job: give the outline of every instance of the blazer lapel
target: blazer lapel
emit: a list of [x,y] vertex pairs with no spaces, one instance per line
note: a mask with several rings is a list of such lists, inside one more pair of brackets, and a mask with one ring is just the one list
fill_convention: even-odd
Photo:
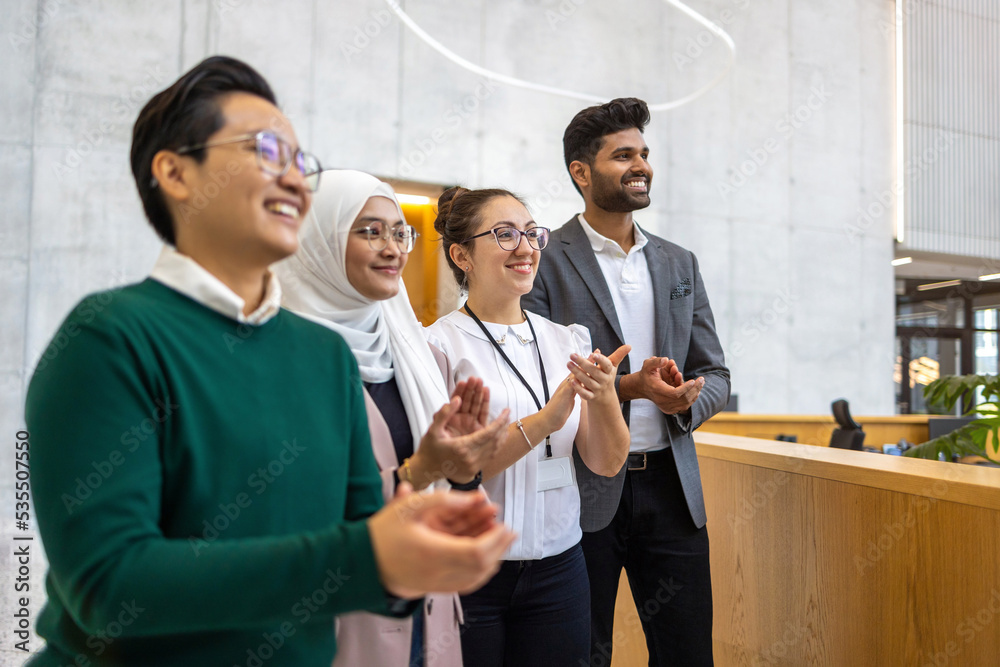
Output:
[[562,241],[565,253],[578,272],[614,331],[619,340],[625,341],[615,310],[612,297],[589,240],[578,220],[575,216],[564,225],[565,233]]
[[670,270],[667,256],[661,247],[660,243],[644,230],[642,230],[649,240],[646,249],[646,260],[653,288],[655,327],[654,332],[656,347],[653,352],[660,356],[670,356],[667,337],[670,296],[675,287],[675,282]]

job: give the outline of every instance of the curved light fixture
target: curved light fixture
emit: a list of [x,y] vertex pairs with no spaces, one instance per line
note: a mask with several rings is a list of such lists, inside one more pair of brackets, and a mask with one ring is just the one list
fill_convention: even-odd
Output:
[[[407,28],[444,57],[467,70],[488,79],[530,90],[590,102],[602,103],[610,99],[605,96],[600,96],[553,87],[520,79],[495,72],[477,65],[459,56],[429,35],[403,10],[395,0],[385,0],[388,5]],[[661,111],[674,109],[693,101],[706,93],[722,81],[732,68],[735,58],[735,44],[731,37],[720,27],[678,0],[662,0],[679,10],[720,38],[730,51],[726,68],[707,85],[688,95],[672,101],[647,105],[650,111]]]

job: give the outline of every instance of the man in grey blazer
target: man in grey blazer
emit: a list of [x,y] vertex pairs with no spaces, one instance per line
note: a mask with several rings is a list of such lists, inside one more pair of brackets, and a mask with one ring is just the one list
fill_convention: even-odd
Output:
[[712,665],[712,600],[706,515],[692,431],[727,404],[731,382],[696,258],[691,252],[642,230],[633,220],[632,211],[647,208],[653,172],[642,132],[651,117],[644,101],[627,97],[578,112],[563,137],[566,166],[585,203],[585,210],[553,233],[540,264],[532,292],[521,299],[524,308],[561,324],[580,323],[590,330],[594,347],[606,352],[628,343],[633,351],[619,366],[616,384],[631,436],[629,461],[616,478],[594,476],[576,457],[582,507],[583,544],[591,585],[592,609],[591,667],[610,666],[615,602],[621,567],[625,568],[646,638],[650,665]]

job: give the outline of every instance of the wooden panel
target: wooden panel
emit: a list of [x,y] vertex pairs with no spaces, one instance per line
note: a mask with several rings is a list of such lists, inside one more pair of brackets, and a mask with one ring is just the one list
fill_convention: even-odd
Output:
[[410,254],[403,272],[403,278],[411,305],[418,319],[425,326],[429,326],[441,315],[438,294],[438,264],[444,261],[438,237],[433,226],[436,214],[432,204],[402,204],[401,207],[408,224],[416,228],[420,236]]
[[[773,449],[748,462],[745,441],[727,444],[725,436],[706,436],[715,444],[703,445],[697,436],[712,546],[716,665],[926,665],[977,666],[995,664],[1000,650],[1000,571],[995,562],[1000,549],[1000,470],[868,455],[872,463],[892,462],[861,475],[865,454],[762,442]],[[796,461],[810,450],[834,457]],[[905,480],[888,485],[911,492],[881,488],[895,476]]]
[[[621,574],[616,605],[613,634],[613,659],[610,667],[640,667],[648,664],[648,653],[640,620],[628,583],[624,568]],[[601,667],[609,663],[595,659],[592,667]]]
[[[700,427],[700,431],[772,440],[779,434],[797,436],[799,443],[822,446],[828,446],[832,432],[837,426],[832,416],[808,415],[748,415],[731,412],[724,412],[716,415]],[[861,424],[866,434],[865,442],[867,446],[880,448],[884,444],[896,444],[902,437],[914,444],[928,441],[928,419],[934,418],[927,415],[900,415],[875,417],[855,417],[856,421]]]
[[[773,665],[895,665],[971,667],[996,664],[1000,648],[1000,571],[995,562],[1000,549],[1000,470],[728,436],[696,433],[712,546],[715,663],[719,667]],[[623,574],[616,608],[613,667],[645,666],[647,655],[638,616]]]
[[988,467],[947,464],[935,461],[761,440],[697,432],[695,436],[700,461],[709,457],[787,472],[919,495],[932,494],[950,501],[1000,510],[1000,470]]

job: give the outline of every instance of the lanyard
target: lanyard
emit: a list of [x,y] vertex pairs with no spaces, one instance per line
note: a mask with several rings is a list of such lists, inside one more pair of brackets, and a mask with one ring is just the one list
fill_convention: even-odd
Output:
[[[494,347],[530,394],[538,410],[542,409],[543,405],[539,400],[534,390],[498,344],[485,326],[466,303],[464,307],[467,312],[485,334],[490,343]],[[538,354],[539,366],[544,396],[546,403],[550,400],[549,391],[544,364],[538,343],[537,335],[530,320],[522,309],[523,314],[532,334]],[[551,458],[552,454],[549,434],[545,438],[546,446],[546,458]]]

